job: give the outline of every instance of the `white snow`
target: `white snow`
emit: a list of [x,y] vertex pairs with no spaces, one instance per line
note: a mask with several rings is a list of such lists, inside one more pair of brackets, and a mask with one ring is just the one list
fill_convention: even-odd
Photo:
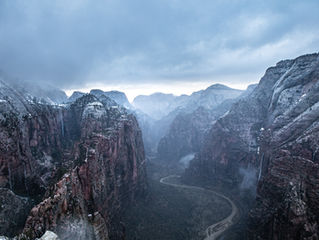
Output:
[[0,99],[0,103],[6,103],[7,101],[3,99]]
[[42,159],[42,162],[40,162],[41,165],[47,167],[47,168],[51,168],[53,159],[52,158],[49,154],[48,156],[44,151],[44,155]]
[[102,106],[104,105],[100,102],[90,102],[92,103],[88,103],[87,106]]
[[48,104],[52,105],[56,105],[56,104],[53,100],[48,97],[47,96],[45,100],[49,103]]
[[227,115],[228,115],[230,111],[228,111],[222,115],[221,118],[223,118]]
[[298,101],[298,102],[302,101],[303,98],[306,97],[307,94],[303,94]]
[[294,63],[290,68],[286,70],[286,71],[277,81],[274,85],[272,89],[273,89],[273,94],[271,100],[271,104],[269,108],[272,108],[274,101],[274,99],[276,99],[282,91],[283,89],[283,84],[282,84],[284,81],[287,75],[291,72],[294,67],[295,67],[296,63]]
[[61,107],[67,107],[67,104],[56,104],[56,106]]
[[57,240],[59,239],[57,235],[54,233],[50,231],[46,231],[44,235],[39,239],[42,240]]
[[103,104],[100,102],[90,102],[92,103],[88,103],[85,108],[83,114],[84,117],[88,117],[86,116],[91,115],[95,118],[99,118],[106,114],[106,110],[103,108]]

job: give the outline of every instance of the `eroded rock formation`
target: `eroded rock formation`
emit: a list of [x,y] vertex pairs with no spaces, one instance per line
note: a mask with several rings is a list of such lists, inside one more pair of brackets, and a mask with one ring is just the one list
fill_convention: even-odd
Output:
[[215,184],[220,183],[240,187],[245,177],[241,169],[250,170],[258,182],[256,207],[251,211],[250,239],[318,239],[318,225],[319,213],[318,208],[319,158],[318,154],[319,138],[318,132],[319,126],[319,54],[303,55],[293,60],[280,61],[275,67],[269,68],[254,91],[247,97],[234,104],[229,113],[217,121],[213,126],[200,153],[191,164],[183,179],[196,179],[200,181],[209,181]]
[[[180,111],[174,119],[170,126],[168,131],[163,138],[159,142],[157,151],[159,159],[168,163],[176,163],[184,156],[199,152],[204,142],[206,135],[215,121],[225,114],[235,102],[251,93],[256,86],[257,85],[250,85],[241,95],[237,96],[237,91],[228,88],[222,85],[217,84],[212,86],[201,93],[207,97],[200,97],[201,101],[197,102],[196,99],[192,101],[192,105],[197,105],[201,106],[194,110],[192,106],[186,106],[185,109]],[[221,102],[216,99],[223,99],[226,98],[230,98]],[[223,91],[219,94],[215,95],[218,91]],[[223,97],[223,92],[227,94]],[[234,94],[231,98],[231,93],[236,93]],[[215,101],[210,100],[215,98]],[[210,94],[206,93],[207,90]]]
[[194,153],[199,151],[203,143],[204,135],[205,137],[206,132],[217,118],[227,111],[227,107],[219,113],[215,115],[212,110],[209,110],[201,107],[193,112],[189,113],[183,113],[178,114],[171,124],[168,132],[160,141],[158,145],[158,150],[157,150],[159,159],[168,163],[178,163],[180,158],[188,154]]
[[[139,194],[144,192],[145,186],[145,159],[141,132],[134,116],[105,96],[100,98],[90,95],[83,96],[70,105],[65,107],[45,105],[28,101],[19,93],[2,82],[2,89],[0,97],[1,118],[0,171],[0,186],[38,202],[32,209],[27,219],[23,232],[30,239],[42,236],[46,230],[53,230],[62,239],[68,239],[72,237],[76,239],[120,239],[123,234],[123,225],[120,221],[121,211]],[[1,230],[1,234],[7,234],[5,226]],[[21,219],[25,219],[25,215],[21,214]],[[11,236],[18,232],[12,232]]]

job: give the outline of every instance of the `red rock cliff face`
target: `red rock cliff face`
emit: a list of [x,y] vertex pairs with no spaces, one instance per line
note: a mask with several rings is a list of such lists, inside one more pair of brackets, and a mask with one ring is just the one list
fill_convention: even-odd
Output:
[[228,114],[216,122],[203,148],[186,173],[183,177],[208,181],[228,183],[238,186],[242,179],[239,169],[244,168],[253,169],[258,183],[257,192],[256,207],[250,212],[251,221],[249,229],[251,239],[318,239],[318,221],[319,217],[318,204],[319,197],[318,192],[319,183],[318,179],[319,113],[319,59],[318,54],[310,54],[291,60],[281,61],[274,67],[269,68],[257,87],[246,99],[241,100],[233,106]]
[[[143,144],[141,138],[141,133],[134,117],[123,114],[116,108],[112,108],[106,111],[103,105],[95,99],[95,101],[86,103],[83,112],[75,112],[81,116],[79,123],[81,127],[81,136],[74,148],[76,166],[58,182],[50,192],[45,200],[32,209],[24,230],[26,234],[33,237],[40,236],[47,230],[52,230],[64,239],[74,238],[79,239],[110,239],[117,239],[122,233],[122,229],[118,220],[123,209],[139,192],[143,191],[145,178]],[[78,104],[85,99],[80,99],[74,104]]]
[[[121,211],[139,194],[145,190],[145,179],[144,151],[141,133],[135,118],[106,97],[99,99],[91,95],[84,96],[71,105],[64,107],[55,107],[29,103],[20,95],[7,87],[3,92],[7,94],[11,91],[8,101],[2,102],[1,115],[0,174],[0,186],[11,189],[16,193],[39,199],[41,197],[42,201],[32,209],[25,225],[24,232],[30,238],[40,237],[48,229],[55,231],[64,239],[119,239],[123,232],[123,227],[120,222]],[[19,101],[9,98],[19,95]],[[5,226],[1,231],[6,234]]]
[[54,172],[54,170],[59,163],[61,159],[59,158],[62,152],[64,139],[62,139],[61,128],[61,123],[58,109],[54,109],[47,106],[35,106],[31,105],[27,112],[22,115],[12,110],[3,113],[3,118],[0,127],[1,142],[0,147],[0,186],[9,188],[21,194],[34,196],[44,192],[46,187],[52,179],[51,171]]
[[290,81],[279,82],[276,87],[278,90],[274,92],[269,108],[273,112],[268,118],[269,126],[261,135],[261,144],[262,160],[258,185],[258,191],[256,207],[251,211],[251,239],[319,239],[319,158],[318,154],[319,144],[319,66],[318,55],[313,55],[295,61],[286,76]]
[[221,182],[236,185],[242,180],[238,170],[241,167],[247,168],[249,164],[255,167],[258,165],[257,159],[258,139],[260,129],[267,116],[267,103],[271,95],[271,88],[284,72],[285,69],[279,68],[268,69],[260,83],[250,95],[241,99],[233,105],[228,113],[213,124],[208,134],[203,141],[203,145],[199,153],[191,163],[184,176],[185,179],[196,179],[200,181],[209,182],[213,181],[217,183]]

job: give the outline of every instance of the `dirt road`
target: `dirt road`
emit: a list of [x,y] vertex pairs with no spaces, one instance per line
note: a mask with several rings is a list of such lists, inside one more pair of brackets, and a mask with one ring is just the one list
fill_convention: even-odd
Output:
[[222,220],[209,226],[205,231],[206,235],[207,236],[203,239],[206,240],[215,240],[232,225],[235,224],[233,220],[237,213],[238,213],[238,209],[232,200],[220,193],[200,187],[181,184],[179,184],[167,182],[168,179],[173,178],[180,178],[180,176],[176,175],[171,175],[160,179],[160,183],[178,188],[193,189],[209,192],[214,194],[215,195],[224,199],[231,205],[232,209],[232,210],[231,214]]

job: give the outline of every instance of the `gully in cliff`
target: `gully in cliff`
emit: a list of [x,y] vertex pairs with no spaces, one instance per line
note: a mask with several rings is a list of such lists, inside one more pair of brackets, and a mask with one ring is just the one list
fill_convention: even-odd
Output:
[[[1,149],[0,162],[2,171],[1,186],[12,190],[11,194],[18,200],[5,203],[9,210],[19,203],[20,208],[16,210],[16,215],[7,216],[8,221],[14,222],[17,217],[16,228],[5,224],[0,225],[0,233],[9,235],[13,236],[23,230],[20,238],[25,237],[31,239],[42,236],[47,229],[55,232],[62,239],[113,239],[123,235],[123,227],[119,221],[121,212],[134,198],[145,191],[145,159],[141,132],[134,116],[107,97],[98,98],[92,95],[85,95],[73,103],[63,106],[53,106],[35,103],[30,103],[24,98],[12,98],[10,104],[1,113],[5,118],[5,122],[1,122],[1,133],[6,135],[6,145],[2,144]],[[14,106],[24,105],[22,110],[18,112]],[[17,196],[20,192],[25,198]],[[8,114],[13,114],[9,119]]]

